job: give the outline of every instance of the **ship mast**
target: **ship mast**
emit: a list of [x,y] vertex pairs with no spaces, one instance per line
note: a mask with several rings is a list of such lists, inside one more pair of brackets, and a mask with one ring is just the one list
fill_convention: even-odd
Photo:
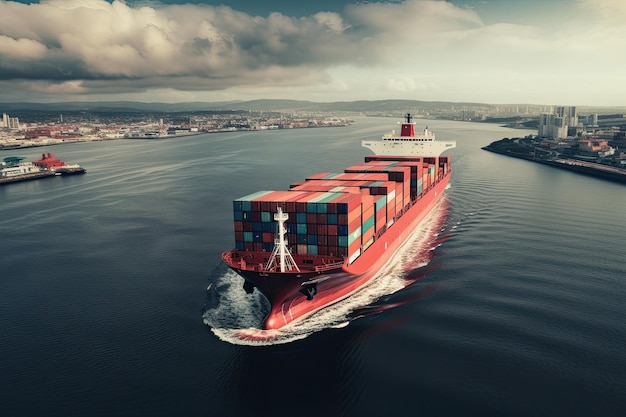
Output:
[[283,213],[281,207],[277,207],[277,211],[274,215],[274,220],[278,222],[277,236],[274,240],[275,245],[272,253],[266,265],[265,269],[270,270],[278,266],[278,262],[277,258],[279,258],[280,272],[284,272],[287,270],[293,270],[300,271],[287,246],[285,222],[289,217],[288,213]]

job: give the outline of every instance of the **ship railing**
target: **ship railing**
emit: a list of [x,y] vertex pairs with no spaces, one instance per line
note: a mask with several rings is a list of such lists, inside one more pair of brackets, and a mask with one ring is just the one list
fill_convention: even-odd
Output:
[[331,263],[315,266],[315,270],[316,272],[320,272],[338,268],[339,267],[343,266],[344,261],[337,261]]

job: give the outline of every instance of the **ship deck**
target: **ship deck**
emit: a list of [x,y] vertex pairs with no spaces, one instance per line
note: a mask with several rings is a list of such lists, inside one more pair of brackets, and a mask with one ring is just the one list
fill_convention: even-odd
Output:
[[[241,251],[235,250],[233,251],[222,253],[222,258],[226,264],[233,268],[250,271],[257,271],[278,272],[275,268],[267,270],[265,266],[272,254],[268,252],[263,252]],[[292,256],[301,272],[323,272],[339,268],[344,264],[344,258],[335,256],[309,255],[305,255],[293,254]],[[288,273],[294,271],[284,271]]]
[[0,177],[0,184],[12,183],[17,182],[33,180],[48,177],[54,176],[54,173],[49,171],[42,171],[30,173],[11,176],[5,177]]

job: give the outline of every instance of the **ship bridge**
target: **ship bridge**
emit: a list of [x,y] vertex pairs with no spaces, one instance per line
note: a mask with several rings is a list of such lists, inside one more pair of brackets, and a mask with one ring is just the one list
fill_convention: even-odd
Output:
[[414,156],[433,157],[441,155],[445,151],[456,147],[456,141],[437,141],[433,132],[429,131],[427,126],[421,133],[416,133],[415,125],[412,121],[411,113],[407,113],[406,120],[402,125],[400,135],[393,131],[388,134],[383,135],[381,139],[377,140],[366,140],[362,141],[362,146],[371,149],[376,155],[405,156]]

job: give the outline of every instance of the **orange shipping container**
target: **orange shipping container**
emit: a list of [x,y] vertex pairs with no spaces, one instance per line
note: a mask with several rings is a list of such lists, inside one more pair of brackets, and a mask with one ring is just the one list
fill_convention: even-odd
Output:
[[387,222],[386,214],[386,210],[379,210],[376,215],[375,226],[376,232],[377,232],[383,228],[383,226],[385,226]]
[[366,220],[370,218],[374,215],[374,206],[372,205],[363,212],[361,218],[363,219],[361,220]]

